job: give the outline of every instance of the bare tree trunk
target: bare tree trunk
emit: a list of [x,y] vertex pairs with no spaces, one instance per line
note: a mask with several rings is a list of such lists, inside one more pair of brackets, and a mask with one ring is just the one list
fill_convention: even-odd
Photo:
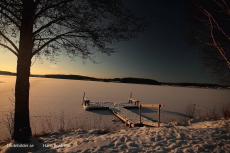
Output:
[[13,139],[18,142],[23,143],[29,142],[29,140],[32,135],[30,124],[29,111],[29,90],[30,86],[29,81],[31,62],[32,54],[33,42],[33,38],[32,34],[33,30],[34,14],[34,4],[32,0],[28,1],[23,1],[23,11],[21,23],[20,36],[19,48],[17,64],[17,75],[15,89],[15,105],[14,132]]
[[18,57],[17,70],[17,76],[15,88],[15,107],[14,126],[14,133],[13,137],[15,141],[23,143],[28,142],[32,134],[30,126],[29,113],[29,84],[30,66],[31,64],[30,59],[27,60],[26,61],[22,54],[21,57]]

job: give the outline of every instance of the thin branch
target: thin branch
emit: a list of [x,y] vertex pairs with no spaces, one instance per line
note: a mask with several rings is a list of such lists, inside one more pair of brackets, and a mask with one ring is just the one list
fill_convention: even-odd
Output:
[[62,17],[60,18],[59,18],[50,22],[47,24],[41,27],[37,30],[34,32],[33,31],[33,36],[35,36],[37,34],[41,31],[47,28],[58,21],[59,21],[65,18],[66,17]]
[[[92,38],[90,36],[76,35],[65,35],[63,36],[69,37],[73,37],[86,38]],[[37,38],[33,40],[37,41],[36,40],[42,41],[43,40],[49,40],[53,38]],[[107,37],[105,36],[98,36],[101,37]]]
[[17,53],[19,50],[15,44],[6,36],[0,31],[0,36],[2,36],[5,40],[11,44],[16,51]]
[[[2,8],[2,9],[7,11],[12,15],[19,21],[21,20],[20,17],[15,14],[16,13],[8,9],[4,6],[0,4],[0,8]],[[12,5],[11,7],[13,7]]]
[[[220,30],[222,34],[230,40],[230,37],[224,32],[222,28],[220,28],[219,24],[217,22],[213,17],[208,11],[204,9],[205,12],[209,18],[210,23],[211,22],[213,21],[213,22],[217,25],[215,27]],[[212,24],[212,26],[213,26],[213,25]],[[211,21],[211,20],[212,20],[212,21]]]
[[69,33],[64,33],[66,34],[62,34],[50,39],[50,40],[43,44],[42,46],[32,53],[32,57],[39,52],[45,47],[52,42],[60,38],[61,37],[66,35],[67,34]]
[[[229,68],[230,68],[230,62],[226,56],[225,52],[224,51],[217,43],[213,34],[213,28],[212,19],[211,15],[207,17],[209,17],[210,28],[210,32],[213,42],[215,46],[218,50],[221,55],[225,60]],[[204,9],[207,13],[208,16],[209,13]]]
[[200,42],[210,46],[214,46],[215,48],[215,45],[211,43],[207,43],[202,40],[198,37],[195,38]]
[[52,5],[49,6],[43,9],[36,14],[35,17],[36,18],[48,10],[52,8],[54,8],[62,4],[64,4],[75,0],[65,0],[63,1],[62,1],[56,4]]
[[[215,46],[219,52],[222,57],[223,57],[227,64],[230,69],[230,62],[228,58],[227,59],[226,54],[224,50],[216,40],[214,35],[213,33],[213,29],[216,28],[229,40],[230,40],[230,38],[219,25],[218,23],[210,13],[199,3],[200,4],[194,3],[201,11],[204,15],[208,17],[208,21],[206,22],[198,18],[200,21],[210,29],[210,36],[207,37],[211,37],[211,38],[213,42],[213,44],[207,43],[204,44],[208,45]],[[224,9],[222,4],[218,3],[216,0],[212,0],[215,2],[223,9]],[[222,0],[225,4],[227,6],[226,2],[223,0]],[[199,39],[197,39],[201,42],[204,42]],[[214,23],[215,25],[215,26],[213,25]]]
[[8,15],[2,11],[0,9],[0,13],[10,20],[10,21],[16,25],[16,28],[17,26],[19,30],[20,29],[20,25],[13,19]]
[[17,56],[18,56],[17,52],[16,52],[11,48],[8,46],[1,43],[0,42],[0,46],[2,46],[10,51]]
[[[229,15],[230,15],[230,12],[227,4],[225,0],[222,0],[223,4],[222,4],[219,2],[215,0],[212,0],[217,4],[218,4],[219,7],[223,9],[223,12]],[[221,10],[221,12],[222,12],[222,11]]]
[[[211,17],[211,20],[217,25],[215,27],[220,30],[222,34],[230,40],[230,38],[223,30],[219,25],[218,23],[210,13],[200,5],[195,3],[194,3],[203,13],[205,15],[209,18],[209,21]],[[198,18],[201,22],[207,26],[208,26],[207,23],[206,23],[202,20]],[[214,3],[215,1],[218,5],[222,5],[220,4],[214,0]],[[226,2],[223,0],[225,2],[226,6],[227,6]],[[230,10],[227,11],[230,13]],[[214,27],[213,24],[212,26]]]
[[209,38],[211,38],[211,36],[207,34],[206,33],[201,31],[202,30],[197,30],[197,32],[198,32]]

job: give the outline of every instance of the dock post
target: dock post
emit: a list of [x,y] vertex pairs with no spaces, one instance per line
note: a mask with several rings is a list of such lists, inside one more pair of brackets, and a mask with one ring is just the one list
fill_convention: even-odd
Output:
[[84,104],[85,106],[85,98],[84,100],[85,96],[85,91],[83,95],[83,99],[82,106]]
[[159,105],[158,108],[158,127],[160,127],[160,109],[161,105]]
[[139,111],[140,121],[140,125],[141,123],[141,105],[139,105]]
[[128,103],[132,103],[132,99],[131,101],[132,96],[132,92],[131,91],[130,96]]

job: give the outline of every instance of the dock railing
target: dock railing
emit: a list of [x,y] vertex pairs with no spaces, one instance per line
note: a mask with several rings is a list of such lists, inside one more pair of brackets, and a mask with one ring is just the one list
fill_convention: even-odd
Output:
[[163,105],[165,104],[142,104],[137,106],[139,106],[139,112],[140,120],[140,124],[143,124],[148,125],[148,123],[141,122],[141,108],[144,107],[158,107],[158,127],[160,127],[160,108],[165,106]]

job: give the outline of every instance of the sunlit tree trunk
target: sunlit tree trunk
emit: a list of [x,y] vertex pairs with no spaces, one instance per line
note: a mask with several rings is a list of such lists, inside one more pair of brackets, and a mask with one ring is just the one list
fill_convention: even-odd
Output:
[[34,14],[33,1],[29,1],[23,3],[24,7],[23,11],[21,24],[20,35],[19,49],[17,63],[17,76],[15,88],[15,113],[14,132],[13,139],[18,142],[23,143],[28,142],[32,134],[30,125],[29,112],[29,90],[30,86],[29,81],[31,63],[31,59],[33,44],[33,40],[32,38]]

